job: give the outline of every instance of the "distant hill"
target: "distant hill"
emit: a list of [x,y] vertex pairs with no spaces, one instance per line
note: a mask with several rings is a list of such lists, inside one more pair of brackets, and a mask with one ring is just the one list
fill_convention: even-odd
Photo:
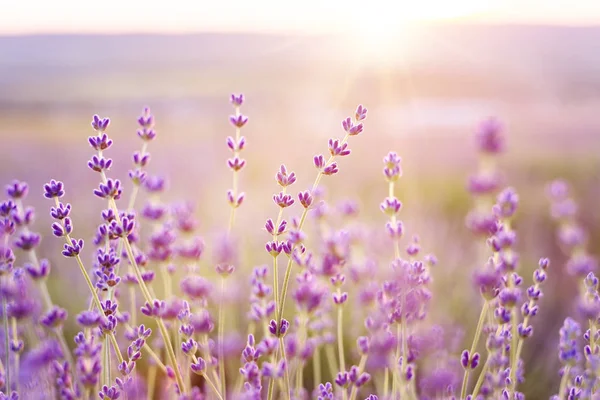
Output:
[[539,96],[557,95],[563,98],[597,97],[600,93],[600,27],[574,27],[499,25],[427,25],[410,31],[407,38],[389,53],[389,63],[383,66],[367,62],[343,37],[323,36],[206,33],[189,35],[44,35],[0,37],[0,106],[31,103],[115,100],[133,98],[177,98],[209,96],[222,91],[223,82],[264,92],[277,92],[283,85],[290,90],[323,90],[333,83],[341,84],[353,72],[357,87],[370,87],[385,73],[391,82],[403,82],[410,79],[418,94],[440,96],[485,96],[490,93],[497,95]]

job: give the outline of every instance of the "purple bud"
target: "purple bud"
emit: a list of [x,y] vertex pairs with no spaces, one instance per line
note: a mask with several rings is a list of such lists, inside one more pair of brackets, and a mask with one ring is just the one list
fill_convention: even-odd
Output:
[[63,183],[59,181],[57,181],[53,179],[48,183],[44,185],[44,197],[48,199],[56,198],[60,198],[64,196],[65,192]]
[[22,199],[26,197],[28,193],[28,183],[17,181],[19,180],[13,180],[10,184],[6,186],[6,191],[7,195],[13,199]]
[[229,118],[231,124],[238,128],[242,128],[248,121],[248,117],[245,116],[240,114],[241,115],[235,115],[237,116],[231,115]]
[[198,358],[196,363],[192,363],[190,367],[192,371],[196,374],[200,375],[204,375],[203,374],[206,368],[206,363],[204,359],[202,358]]

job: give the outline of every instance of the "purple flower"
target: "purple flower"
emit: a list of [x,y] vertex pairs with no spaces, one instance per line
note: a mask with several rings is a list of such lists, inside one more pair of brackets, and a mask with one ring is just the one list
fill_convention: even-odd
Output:
[[500,193],[497,197],[496,204],[494,207],[494,213],[496,217],[505,219],[510,218],[514,215],[518,206],[519,201],[519,197],[513,188],[507,188]]
[[112,160],[102,157],[95,155],[88,161],[88,167],[92,170],[96,172],[101,172],[109,170],[112,164]]
[[69,215],[71,211],[71,206],[68,202],[66,205],[62,203],[58,203],[60,204],[56,207],[52,207],[50,213],[51,217],[58,220],[62,220],[69,216]]
[[350,154],[351,150],[347,148],[348,144],[347,143],[343,143],[338,139],[329,139],[328,145],[330,154],[333,156],[345,156]]
[[64,246],[64,250],[62,251],[62,255],[66,257],[75,257],[79,255],[84,246],[84,242],[83,239],[75,240],[77,239],[71,239],[71,244],[65,244]]
[[229,136],[228,138],[227,136],[226,142],[227,146],[234,152],[239,152],[243,150],[245,146],[246,142],[246,141],[245,137],[241,136],[237,142],[233,137]]
[[95,309],[90,311],[84,311],[77,315],[76,319],[78,324],[85,328],[97,327],[101,321],[101,316]]
[[339,372],[336,377],[335,382],[339,387],[346,388],[350,383],[349,375],[348,372],[344,371],[345,372]]
[[186,341],[182,342],[181,347],[182,351],[187,355],[195,355],[197,351],[198,347],[198,344],[194,339],[190,338]]
[[44,197],[48,199],[56,198],[60,198],[64,196],[65,192],[64,190],[64,186],[62,182],[52,179],[50,182],[44,185]]
[[242,105],[244,101],[244,95],[242,94],[237,95],[233,94],[231,94],[230,101],[233,106],[238,107]]
[[503,128],[500,122],[493,118],[489,118],[481,123],[476,134],[477,148],[483,153],[496,154],[502,152],[505,146],[504,141],[504,137],[502,133]]
[[280,192],[279,194],[275,195],[273,195],[273,200],[275,204],[282,208],[285,208],[290,206],[294,204],[295,200],[293,199],[292,195],[284,193],[285,192]]
[[94,115],[92,120],[91,125],[95,131],[102,132],[104,132],[107,128],[110,122],[111,121],[107,118],[101,118],[97,115]]
[[369,351],[369,338],[365,336],[362,336],[357,339],[357,346],[361,355],[367,354]]
[[100,183],[98,188],[94,190],[94,194],[99,197],[106,199],[111,198],[115,200],[119,200],[122,193],[121,182],[117,179],[114,180],[110,178],[104,183]]
[[401,162],[401,158],[396,152],[391,152],[383,158],[384,166],[383,172],[387,180],[391,182],[395,181],[402,176]]
[[46,259],[42,259],[37,266],[31,263],[27,263],[24,267],[26,271],[33,280],[37,280],[46,278],[49,275],[51,267],[49,261]]
[[40,323],[49,328],[55,328],[62,325],[62,323],[66,320],[67,316],[67,312],[66,310],[56,306],[54,306],[45,314],[40,318]]
[[273,223],[272,219],[268,219],[265,224],[265,228],[270,235],[280,235],[285,232],[285,230],[287,223],[285,220],[282,220],[279,225],[277,229],[278,230],[275,230],[274,221]]
[[53,235],[57,237],[62,237],[68,235],[72,232],[73,228],[71,219],[68,217],[66,217],[63,222],[56,222],[52,223],[51,228],[52,226]]
[[581,356],[578,349],[578,341],[582,332],[579,324],[571,318],[566,318],[559,333],[560,337],[559,348],[559,360],[566,365],[575,365],[579,360]]
[[146,142],[149,142],[155,139],[157,133],[153,130],[154,124],[154,117],[151,113],[150,107],[145,107],[141,115],[138,119],[138,123],[141,128],[137,131],[137,135]]
[[245,160],[239,157],[236,156],[227,160],[227,164],[231,170],[235,171],[239,171],[240,170],[245,166],[246,162]]
[[17,208],[15,203],[11,200],[10,200],[0,203],[0,216],[5,218],[12,217]]
[[294,172],[292,172],[288,174],[286,167],[282,164],[280,167],[280,169],[277,173],[275,177],[275,178],[277,182],[280,186],[285,187],[292,185],[296,180],[296,176]]
[[236,196],[235,196],[233,191],[232,190],[228,190],[227,195],[228,202],[232,207],[236,208],[240,206],[242,204],[245,197],[245,193],[241,193]]
[[133,162],[136,166],[140,167],[144,167],[149,163],[151,156],[149,153],[142,153],[138,151],[135,151],[133,155]]
[[325,175],[330,176],[335,174],[339,171],[337,167],[337,163],[336,162],[332,162],[332,163],[328,165],[322,170],[322,174]]
[[277,337],[284,337],[289,327],[289,323],[286,319],[282,319],[279,325],[279,327],[275,320],[271,320],[269,324],[269,332],[273,335]]
[[238,115],[233,115],[229,117],[231,124],[238,128],[244,127],[243,126],[247,123],[248,119],[249,118],[245,116],[240,114]]
[[108,137],[106,133],[99,133],[98,136],[92,136],[88,138],[88,141],[92,148],[93,148],[98,151],[102,151],[107,149],[112,145],[113,141]]
[[101,400],[117,400],[120,396],[120,392],[118,388],[114,386],[111,386],[110,388],[106,385],[104,385],[98,395]]
[[206,299],[210,294],[212,290],[212,286],[210,282],[200,276],[196,275],[190,275],[182,280],[180,286],[182,291],[188,296],[192,299]]
[[156,318],[160,317],[162,313],[166,308],[166,302],[155,299],[152,304],[146,302],[144,306],[140,309],[143,314],[150,317],[154,317]]
[[129,236],[133,232],[135,225],[135,221],[133,218],[123,217],[119,223],[115,220],[111,221],[109,228],[110,236],[116,238],[123,238]]
[[480,357],[479,353],[476,352],[472,355],[471,356],[468,350],[464,350],[462,353],[461,358],[461,364],[464,369],[476,369],[479,363]]
[[202,375],[206,369],[206,363],[204,359],[200,357],[200,358],[197,359],[197,362],[191,364],[190,368],[195,374]]
[[22,232],[19,237],[15,243],[15,246],[25,251],[29,251],[33,249],[38,246],[41,240],[41,236],[39,234],[32,232]]
[[358,105],[356,110],[355,113],[355,120],[357,121],[361,121],[365,119],[366,119],[367,113],[367,108],[362,105]]
[[323,156],[324,155],[317,155],[313,157],[313,162],[315,166],[318,170],[322,170],[325,166],[325,160]]
[[28,192],[28,185],[26,182],[22,182],[17,180],[13,180],[10,184],[6,186],[6,191],[7,195],[13,199],[23,199],[27,196]]
[[402,204],[397,198],[393,197],[388,197],[381,203],[380,207],[381,211],[390,216],[393,216],[397,214],[400,210],[402,206]]

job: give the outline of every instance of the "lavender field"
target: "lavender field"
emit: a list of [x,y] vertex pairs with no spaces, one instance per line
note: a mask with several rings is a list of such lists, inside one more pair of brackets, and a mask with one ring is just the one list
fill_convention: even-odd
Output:
[[600,239],[600,128],[599,27],[460,24],[423,24],[409,31],[410,38],[381,53],[370,52],[334,34],[222,33],[174,34],[43,34],[0,36],[0,181],[4,189],[0,202],[0,399],[450,399],[600,399],[600,303],[597,261]]

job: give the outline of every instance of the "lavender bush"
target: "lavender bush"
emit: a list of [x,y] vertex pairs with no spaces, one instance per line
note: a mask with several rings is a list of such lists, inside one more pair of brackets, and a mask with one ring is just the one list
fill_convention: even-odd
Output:
[[[402,175],[401,156],[391,151],[383,159],[382,193],[387,186],[377,230],[357,219],[357,205],[346,201],[334,216],[324,190],[329,179],[353,179],[340,173],[339,161],[351,154],[350,141],[360,143],[368,110],[362,106],[342,121],[343,137],[328,140],[328,153],[312,157],[317,174],[311,187],[296,189],[298,176],[283,165],[276,171],[273,215],[264,224],[264,250],[246,246],[255,231],[236,224],[236,215],[246,212],[240,182],[247,167],[243,155],[247,141],[241,133],[249,118],[241,113],[244,95],[231,95],[234,113],[229,119],[236,133],[225,141],[232,154],[226,164],[232,172],[231,189],[225,194],[230,213],[226,231],[207,246],[199,233],[192,203],[167,204],[161,197],[167,186],[165,178],[151,174],[149,146],[157,139],[153,116],[147,107],[138,119],[141,148],[132,155],[133,165],[126,184],[111,174],[109,119],[93,116],[88,168],[96,173],[97,183],[92,195],[104,204],[93,236],[83,239],[73,212],[79,204],[69,204],[69,183],[53,179],[39,189],[16,180],[6,186],[6,200],[0,204],[0,288],[4,345],[0,356],[0,398],[7,399],[222,399],[524,399],[520,390],[529,367],[522,360],[523,348],[533,334],[550,262],[542,257],[530,277],[520,264],[515,220],[520,198],[514,189],[506,187],[497,157],[506,149],[501,124],[495,120],[483,121],[476,134],[481,165],[467,183],[474,204],[465,221],[480,252],[471,282],[455,282],[480,294],[478,322],[463,341],[456,340],[457,326],[446,329],[432,321],[433,280],[444,263],[421,249],[427,246],[402,223],[398,184]],[[600,363],[600,301],[595,259],[586,250],[586,230],[577,221],[577,205],[564,181],[554,181],[548,187],[552,218],[556,220],[558,246],[569,257],[566,268],[580,286],[574,312],[556,335],[560,342],[555,352],[562,366],[556,373],[555,399],[599,399],[597,374]],[[52,299],[48,286],[52,255],[39,254],[41,235],[65,258],[58,267],[81,274],[88,288],[88,301],[67,305],[81,310],[74,317]],[[30,191],[49,200],[47,210],[54,221],[49,227],[36,226],[34,209],[25,204]],[[79,331],[74,337],[66,334],[65,325],[76,323]],[[249,259],[261,259],[265,265],[248,266]]]

